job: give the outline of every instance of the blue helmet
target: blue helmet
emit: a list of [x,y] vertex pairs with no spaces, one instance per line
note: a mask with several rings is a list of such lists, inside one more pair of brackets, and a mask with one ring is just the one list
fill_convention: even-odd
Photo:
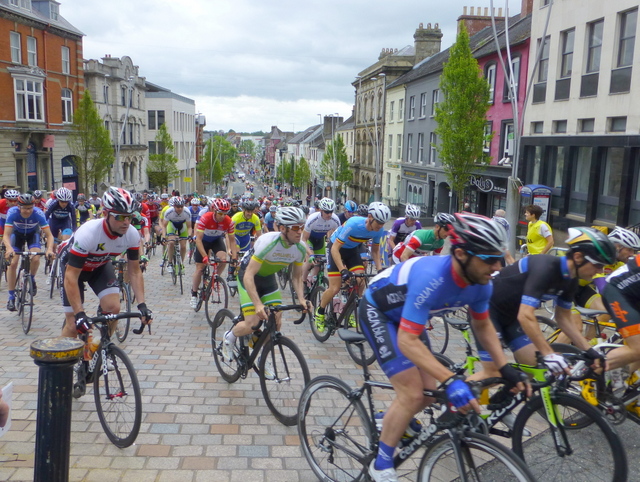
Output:
[[344,208],[347,212],[354,213],[356,212],[358,208],[357,204],[353,201],[351,200],[345,201]]

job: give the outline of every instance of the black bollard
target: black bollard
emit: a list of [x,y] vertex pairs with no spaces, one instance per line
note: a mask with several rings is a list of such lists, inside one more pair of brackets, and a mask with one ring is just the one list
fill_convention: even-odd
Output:
[[69,476],[70,437],[73,379],[73,368],[83,351],[84,343],[78,339],[60,337],[49,339],[37,340],[31,344],[30,354],[39,369],[38,395],[34,476],[34,482],[66,482]]

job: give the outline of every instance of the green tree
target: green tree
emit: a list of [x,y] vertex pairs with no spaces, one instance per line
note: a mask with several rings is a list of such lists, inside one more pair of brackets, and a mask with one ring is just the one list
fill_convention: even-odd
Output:
[[[339,190],[344,192],[344,184],[352,181],[352,173],[342,136],[338,135],[333,142],[327,144],[324,155],[319,167],[319,174],[324,177],[325,181],[329,182],[337,181],[339,185]],[[336,192],[334,192],[334,197],[337,197]]]
[[283,158],[277,167],[276,172],[276,177],[280,182],[282,184],[287,183],[291,184],[293,179],[292,172],[292,163],[284,158]]
[[217,187],[225,176],[233,172],[236,161],[238,157],[238,152],[236,148],[222,136],[215,136],[207,140],[203,160],[198,164],[197,168],[200,174],[204,179],[209,180]]
[[149,155],[149,162],[146,171],[148,175],[150,184],[163,190],[167,188],[171,180],[177,177],[180,173],[177,167],[178,159],[174,154],[174,145],[173,140],[167,129],[166,124],[162,124],[158,130],[155,138],[156,146],[156,153]]
[[309,165],[305,158],[302,156],[295,167],[294,180],[294,187],[300,190],[301,193],[305,193],[308,185],[311,181],[311,173]]
[[79,192],[91,192],[97,184],[106,178],[109,171],[114,162],[114,153],[109,134],[92,100],[89,90],[85,90],[78,106],[74,113],[72,130],[67,142],[74,159],[74,163],[79,176]]
[[241,142],[238,149],[239,153],[247,156],[252,159],[256,158],[257,147],[255,143],[251,140],[248,139]]
[[472,55],[469,43],[469,36],[463,25],[458,34],[456,42],[450,49],[450,57],[443,69],[439,88],[443,94],[443,101],[437,104],[435,118],[437,125],[435,132],[440,142],[436,147],[446,175],[460,205],[463,200],[462,193],[475,167],[488,161],[483,155],[483,145],[486,138],[484,132],[486,121],[486,114],[489,107],[489,84],[483,77],[476,60]]

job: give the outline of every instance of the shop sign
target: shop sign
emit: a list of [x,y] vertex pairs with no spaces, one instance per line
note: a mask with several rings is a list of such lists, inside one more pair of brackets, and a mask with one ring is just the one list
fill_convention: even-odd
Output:
[[426,180],[427,176],[427,173],[422,173],[413,171],[405,170],[403,174],[407,177]]
[[485,192],[489,192],[506,193],[506,188],[495,186],[494,182],[490,178],[486,178],[479,176],[470,175],[469,179],[470,185],[477,187],[480,191]]

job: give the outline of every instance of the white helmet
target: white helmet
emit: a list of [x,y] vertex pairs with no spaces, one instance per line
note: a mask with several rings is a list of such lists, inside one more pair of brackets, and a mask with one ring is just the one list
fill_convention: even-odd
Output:
[[609,239],[615,243],[621,244],[622,246],[636,250],[640,249],[640,237],[634,232],[624,228],[617,226],[608,236]]
[[327,197],[323,198],[319,201],[318,208],[323,211],[335,211],[335,206],[336,208],[335,202],[331,199]]
[[304,224],[306,220],[306,216],[304,212],[301,208],[290,206],[286,207],[282,207],[277,209],[275,216],[275,221],[279,224],[287,226],[290,225],[295,225]]
[[162,198],[160,199],[165,199],[165,200],[169,198],[169,194],[167,193],[162,193],[160,197]]
[[70,202],[73,196],[72,191],[65,187],[60,187],[56,192],[55,196],[58,201],[66,202]]
[[190,203],[191,205],[196,206],[200,205],[200,202],[199,198],[195,197],[192,197]]
[[414,219],[418,219],[420,217],[421,211],[419,207],[415,205],[409,204],[407,204],[405,210],[405,216],[408,218]]
[[368,212],[373,218],[375,220],[383,224],[387,222],[391,217],[391,213],[389,207],[381,202],[374,202],[369,205]]

